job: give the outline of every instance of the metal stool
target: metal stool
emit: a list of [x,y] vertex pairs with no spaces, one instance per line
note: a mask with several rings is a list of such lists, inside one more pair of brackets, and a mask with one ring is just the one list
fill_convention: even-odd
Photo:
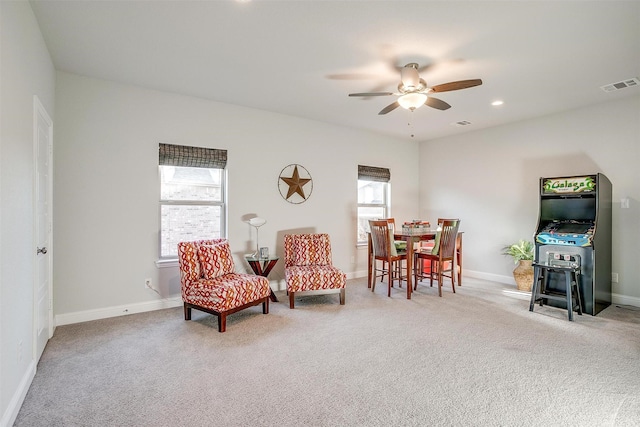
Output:
[[[529,310],[533,311],[534,304],[538,302],[542,307],[545,300],[551,300],[566,301],[569,321],[573,321],[573,310],[577,309],[578,314],[582,315],[582,305],[579,284],[580,266],[557,266],[534,263],[534,280]],[[551,293],[547,290],[547,286],[550,272],[564,273],[566,286],[566,296],[559,293]]]

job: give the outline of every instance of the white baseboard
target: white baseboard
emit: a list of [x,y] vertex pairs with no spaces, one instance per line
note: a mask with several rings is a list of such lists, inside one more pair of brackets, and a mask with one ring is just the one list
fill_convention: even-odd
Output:
[[[513,276],[506,276],[465,269],[464,268],[463,277],[470,277],[512,285],[516,285],[515,281]],[[363,271],[358,271],[350,273],[347,273],[347,279],[353,279],[358,278],[367,277],[367,270]]]
[[[181,296],[177,296],[155,301],[124,305],[70,313],[60,314],[56,315],[54,320],[56,326],[79,323],[89,321],[156,310],[181,306],[183,304]],[[271,288],[277,290],[287,289],[283,278],[282,280],[271,280]],[[368,276],[366,271],[347,273],[347,279],[352,279]]]
[[[55,316],[55,325],[57,326],[125,315],[181,306],[182,302],[181,296],[176,296],[156,301],[102,308],[94,310],[90,310],[72,313],[60,314]],[[512,276],[507,276],[465,269],[464,272],[464,277],[476,278],[515,286],[515,282]],[[612,303],[640,307],[640,298],[616,294],[612,294]],[[347,279],[352,279],[366,277],[367,271],[357,271],[355,272],[347,273]],[[275,289],[285,289],[284,281],[272,280],[270,285]]]
[[[79,323],[89,321],[156,310],[181,306],[183,302],[180,296],[176,296],[156,301],[117,306],[77,312],[61,314],[56,315],[54,321],[56,326]],[[282,280],[271,280],[271,288],[275,290],[287,289],[283,278]],[[347,279],[354,279],[368,276],[366,271],[358,271],[347,274]]]
[[346,274],[347,278],[347,280],[360,278],[367,277],[368,274],[366,270],[362,271],[357,271],[349,273]]
[[612,295],[612,303],[615,304],[624,305],[628,305],[638,307],[640,307],[640,298],[622,295],[614,293]]
[[[516,285],[513,276],[505,276],[488,273],[466,270],[465,268],[464,273],[464,277],[471,277],[481,279],[512,285]],[[612,293],[611,298],[613,304],[627,305],[631,306],[640,307],[640,298],[628,296]]]
[[119,316],[170,308],[181,306],[183,303],[180,296],[176,296],[155,301],[145,302],[128,305],[124,305],[84,311],[72,313],[60,314],[55,316],[55,322],[56,326],[71,324]]
[[501,283],[512,285],[516,285],[515,281],[512,275],[508,276],[500,275],[489,273],[464,269],[463,273],[463,277],[469,277]]
[[9,403],[7,409],[0,420],[0,427],[9,427],[13,425],[16,419],[31,384],[35,376],[36,370],[36,364],[33,360],[29,365],[19,385]]

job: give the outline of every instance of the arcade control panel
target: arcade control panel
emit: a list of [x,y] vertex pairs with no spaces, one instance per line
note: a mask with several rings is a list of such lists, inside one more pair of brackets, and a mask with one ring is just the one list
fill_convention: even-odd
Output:
[[536,236],[536,242],[541,244],[578,246],[582,247],[591,246],[595,227],[593,222],[586,223],[571,221],[554,221],[547,224]]

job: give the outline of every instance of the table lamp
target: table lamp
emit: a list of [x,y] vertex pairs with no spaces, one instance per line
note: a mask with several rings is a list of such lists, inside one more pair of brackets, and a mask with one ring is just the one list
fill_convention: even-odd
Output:
[[266,220],[263,218],[258,217],[254,217],[249,220],[248,223],[256,229],[256,251],[252,256],[256,258],[260,258],[259,247],[259,229],[262,225],[266,224]]

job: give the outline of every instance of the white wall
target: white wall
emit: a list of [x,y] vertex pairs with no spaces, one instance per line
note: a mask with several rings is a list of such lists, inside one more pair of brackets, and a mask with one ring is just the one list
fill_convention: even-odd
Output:
[[[54,311],[56,318],[85,320],[114,314],[114,307],[123,312],[129,307],[147,307],[179,295],[177,268],[156,268],[158,220],[157,143],[166,142],[229,149],[229,236],[239,268],[246,268],[239,254],[250,251],[253,242],[250,228],[240,218],[252,212],[269,219],[260,231],[261,243],[281,252],[280,236],[285,230],[310,227],[332,234],[335,263],[351,275],[363,275],[366,263],[365,250],[355,246],[355,184],[357,163],[391,168],[393,193],[392,214],[401,221],[419,216],[433,221],[440,216],[461,216],[465,239],[465,270],[472,274],[509,282],[513,265],[498,253],[505,243],[532,235],[538,216],[538,177],[603,172],[612,180],[614,191],[613,232],[613,270],[620,274],[620,283],[614,286],[614,301],[640,306],[640,253],[639,176],[640,96],[501,127],[426,142],[419,145],[286,116],[137,88],[63,73],[57,76],[28,1],[0,2],[0,427],[12,424],[36,370],[33,345],[33,94],[37,95],[54,121]],[[302,163],[314,176],[314,193],[306,204],[294,206],[279,198],[276,182],[279,171],[289,163]],[[145,277],[152,277],[162,295],[143,289]],[[622,196],[630,198],[630,209],[619,209]],[[447,161],[441,164],[432,160],[446,155]],[[282,277],[281,264],[273,276]]]
[[[640,95],[550,116],[421,143],[420,148],[420,162],[427,167],[420,168],[420,215],[428,219],[450,216],[460,217],[464,236],[465,272],[501,281],[511,281],[512,261],[499,254],[502,247],[521,238],[533,238],[538,219],[539,198],[538,193],[539,178],[544,177],[604,173],[613,183],[613,272],[619,272],[619,284],[613,284],[614,302],[640,305],[640,167]],[[620,200],[624,197],[630,198],[630,209],[621,209]]]
[[[111,306],[130,313],[144,304],[180,295],[178,268],[157,268],[159,215],[158,142],[228,149],[228,185],[229,189],[228,234],[238,269],[249,269],[240,254],[254,251],[253,229],[241,219],[252,212],[268,220],[260,230],[260,244],[282,255],[282,234],[285,230],[310,228],[331,234],[334,264],[352,275],[366,273],[365,248],[356,249],[357,164],[390,167],[393,187],[392,213],[401,220],[415,217],[418,211],[418,145],[303,119],[130,86],[59,72],[56,85],[56,113],[54,167],[54,313],[59,324],[101,317]],[[287,202],[278,193],[277,179],[282,168],[291,163],[302,164],[313,176],[313,193],[307,202],[296,206]],[[161,296],[143,288],[145,277],[151,277],[160,290]],[[284,275],[281,261],[270,278],[277,280]]]
[[37,95],[51,117],[54,112],[54,87],[55,71],[38,26],[28,1],[12,2],[0,1],[1,78],[0,83],[0,300],[0,426],[7,426],[13,423],[36,369],[33,345],[33,287],[34,255],[33,226],[34,220],[33,199],[33,96]]

